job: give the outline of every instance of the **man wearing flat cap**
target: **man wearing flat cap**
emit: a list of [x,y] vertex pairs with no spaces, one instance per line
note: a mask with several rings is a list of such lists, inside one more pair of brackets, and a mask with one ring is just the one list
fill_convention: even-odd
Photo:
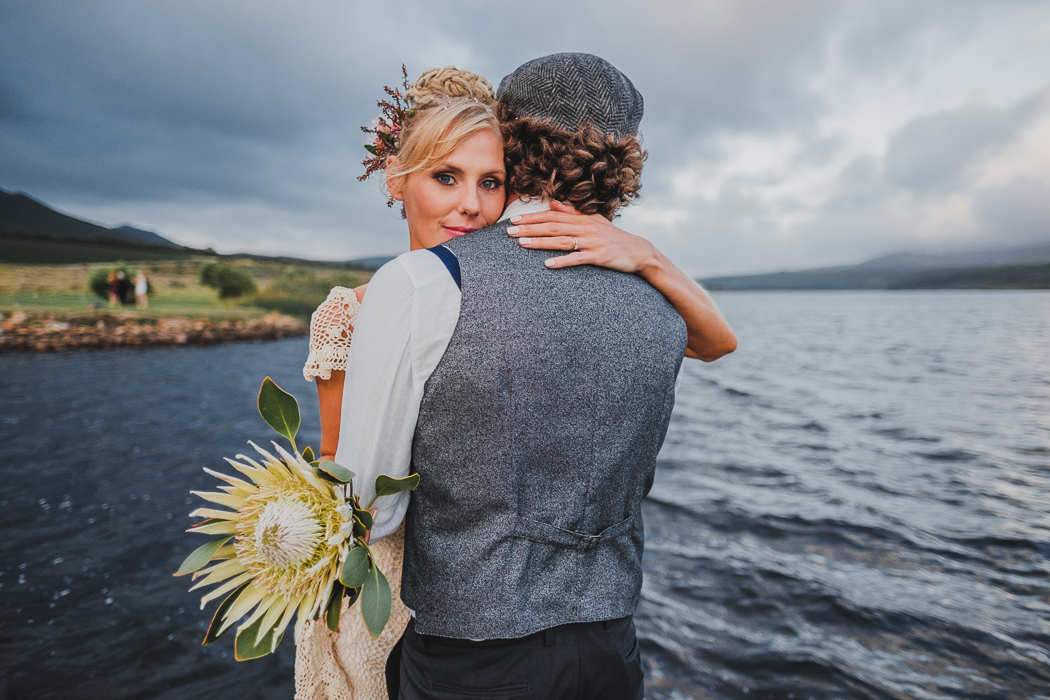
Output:
[[[413,351],[438,353],[431,373],[413,378],[423,388],[411,448],[411,467],[422,479],[415,493],[380,499],[374,539],[395,530],[407,505],[402,601],[415,613],[403,639],[400,698],[642,699],[643,677],[633,620],[642,582],[643,529],[640,503],[652,485],[656,457],[665,435],[674,401],[675,380],[686,346],[686,325],[663,296],[638,276],[586,264],[557,270],[547,251],[528,249],[507,233],[517,216],[549,209],[549,200],[569,202],[581,213],[611,216],[637,194],[643,154],[635,135],[643,110],[642,97],[626,77],[602,58],[586,54],[556,54],[525,63],[502,81],[497,96],[506,144],[509,205],[498,223],[409,256],[424,256],[447,277],[447,335],[412,339]],[[352,385],[354,355],[351,351],[345,394],[363,405],[389,404]],[[379,322],[370,327],[364,307],[354,334],[355,349],[382,333]],[[378,472],[400,477],[385,465],[362,464],[351,459],[362,483],[370,484]],[[384,290],[381,269],[369,286],[368,301]]]

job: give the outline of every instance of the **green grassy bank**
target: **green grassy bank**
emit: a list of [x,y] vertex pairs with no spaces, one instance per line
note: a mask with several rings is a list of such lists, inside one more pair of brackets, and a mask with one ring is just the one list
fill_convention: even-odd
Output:
[[[179,317],[218,319],[252,319],[274,311],[306,321],[315,307],[325,299],[332,286],[352,287],[366,283],[372,273],[321,264],[301,265],[266,259],[227,259],[198,255],[187,257],[177,255],[164,259],[136,260],[129,257],[111,258],[107,261],[39,264],[0,263],[0,313],[9,314],[17,310],[33,313],[44,313],[57,317],[109,309],[108,301],[94,295],[88,285],[88,278],[99,268],[107,269],[116,265],[118,260],[145,273],[152,287],[148,307],[123,306],[121,310],[144,318]],[[201,267],[212,262],[235,267],[249,275],[257,287],[256,293],[229,299],[220,299],[218,291],[202,284],[200,278]]]

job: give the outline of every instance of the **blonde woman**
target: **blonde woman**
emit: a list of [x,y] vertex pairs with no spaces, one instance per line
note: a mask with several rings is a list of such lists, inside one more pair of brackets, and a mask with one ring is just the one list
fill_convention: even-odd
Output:
[[[402,123],[392,125],[397,147],[368,170],[383,169],[391,199],[402,202],[412,250],[434,248],[449,240],[499,221],[508,197],[501,128],[493,107],[494,93],[488,81],[474,73],[448,68],[426,71],[405,94],[411,108]],[[525,247],[578,251],[549,263],[550,268],[589,263],[640,275],[665,295],[685,321],[690,335],[687,355],[707,360],[731,351],[736,341],[706,293],[643,239],[621,231],[599,214],[585,216],[554,202],[553,211],[525,215],[516,233]],[[394,597],[391,618],[379,639],[373,641],[364,627],[359,610],[344,611],[338,634],[329,632],[323,621],[307,622],[296,645],[296,700],[379,700],[396,696],[396,688],[387,688],[384,676],[385,663],[411,616],[399,599],[404,535],[402,525],[391,535],[371,544],[381,569],[388,575]],[[339,445],[345,369],[356,316],[367,289],[363,286],[355,289],[336,287],[312,316],[310,350],[303,376],[316,382],[321,413],[323,459],[333,459]]]
[[[414,111],[401,127],[397,154],[382,163],[391,197],[403,203],[411,250],[430,248],[450,239],[496,222],[505,206],[503,150],[499,127],[492,105],[494,95],[490,84],[482,76],[450,68],[426,72],[405,94]],[[387,697],[385,666],[387,657],[404,630],[410,614],[399,599],[403,533],[402,529],[372,545],[378,564],[390,580],[393,596],[392,615],[379,639],[373,640],[365,628],[359,610],[344,611],[338,633],[330,633],[323,621],[307,623],[296,646],[296,700],[380,700]],[[363,286],[353,290],[337,286],[312,316],[310,350],[303,376],[316,382],[321,412],[322,438],[320,451],[323,459],[333,459],[338,446],[343,382],[354,322],[367,287]]]

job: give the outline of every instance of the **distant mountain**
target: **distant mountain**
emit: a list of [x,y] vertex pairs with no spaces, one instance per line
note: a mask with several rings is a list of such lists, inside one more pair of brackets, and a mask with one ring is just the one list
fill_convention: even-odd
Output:
[[272,256],[243,253],[218,255],[210,248],[202,250],[179,245],[155,233],[126,225],[108,228],[64,214],[23,193],[8,192],[0,189],[0,263],[31,264],[60,264],[116,261],[182,259],[195,256],[213,256],[228,260],[244,259],[279,262],[297,265],[330,267],[335,266],[361,270],[375,270],[396,256],[371,257],[341,262],[320,261],[284,256]]
[[763,274],[708,278],[700,280],[709,290],[793,290],[966,288],[1050,288],[1050,243],[1024,247],[976,251],[939,255],[904,252],[883,256],[855,265]]
[[0,236],[9,237],[72,241],[156,247],[160,246],[180,249],[184,247],[170,241],[155,233],[127,226],[111,229],[63,214],[22,193],[10,193],[0,189]]
[[139,240],[146,244],[151,245],[166,246],[180,248],[184,247],[170,241],[154,232],[144,230],[135,228],[128,225],[124,225],[112,230],[134,239]]
[[994,267],[1008,265],[1030,265],[1050,261],[1050,243],[1016,248],[984,250],[940,255],[922,254],[905,252],[883,256],[861,263],[855,267],[870,269],[893,270],[916,270],[929,269]]

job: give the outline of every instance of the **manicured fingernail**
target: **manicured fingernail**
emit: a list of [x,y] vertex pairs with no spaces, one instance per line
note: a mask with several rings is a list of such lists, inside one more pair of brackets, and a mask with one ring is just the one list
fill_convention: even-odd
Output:
[[552,267],[554,264],[554,259],[547,259],[544,264],[548,267]]
[[525,246],[531,244],[531,238],[527,237],[523,237],[518,239],[520,245]]
[[519,227],[515,226],[509,226],[507,230],[508,235],[509,234],[514,234],[518,232],[519,231]]
[[510,221],[512,222],[510,223],[517,223],[521,221],[522,217],[522,215],[517,215],[512,217],[511,217]]

